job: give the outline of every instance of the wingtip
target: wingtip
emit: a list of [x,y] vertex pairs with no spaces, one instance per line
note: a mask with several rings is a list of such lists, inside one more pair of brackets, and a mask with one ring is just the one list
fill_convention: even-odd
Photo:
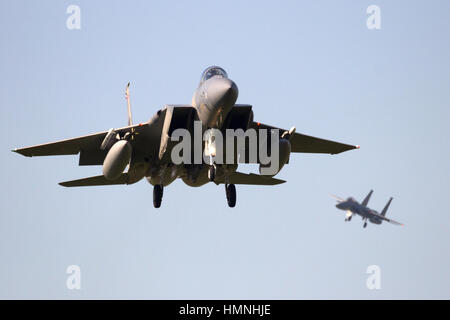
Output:
[[340,154],[340,153],[356,149],[360,149],[360,146],[358,145],[345,145],[345,147],[344,147],[339,150],[337,150],[329,152],[328,153],[332,155]]
[[338,196],[334,194],[330,194],[331,197],[338,201],[344,201],[344,198]]
[[25,153],[25,152],[20,150],[16,148],[14,149],[12,149],[11,152],[17,153],[22,155],[26,157],[32,157],[32,155],[30,154]]

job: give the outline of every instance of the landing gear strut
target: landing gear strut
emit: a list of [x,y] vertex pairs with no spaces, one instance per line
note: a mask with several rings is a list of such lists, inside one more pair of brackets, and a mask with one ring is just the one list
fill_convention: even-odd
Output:
[[163,185],[156,185],[154,186],[153,195],[153,203],[155,208],[159,208],[161,205],[163,194]]
[[214,182],[216,175],[216,165],[214,164],[214,160],[216,153],[216,144],[215,137],[212,132],[208,129],[205,133],[208,137],[205,143],[205,155],[209,156],[209,164],[210,166],[208,172],[208,177],[210,182]]
[[210,182],[213,182],[215,180],[216,172],[216,167],[215,165],[211,165],[208,172],[208,177]]
[[367,226],[367,222],[365,222],[363,226],[363,228],[366,228]]
[[225,186],[226,196],[229,207],[235,207],[236,201],[236,189],[234,184],[226,184]]

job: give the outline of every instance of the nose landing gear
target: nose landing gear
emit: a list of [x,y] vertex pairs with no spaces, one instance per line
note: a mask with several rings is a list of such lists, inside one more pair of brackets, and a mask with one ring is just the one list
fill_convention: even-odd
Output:
[[216,167],[214,164],[210,166],[208,173],[208,177],[210,182],[213,182],[215,180],[216,174]]
[[205,155],[209,157],[209,161],[208,178],[210,182],[214,182],[216,175],[216,164],[214,163],[214,159],[216,155],[216,140],[214,134],[214,132],[209,129],[204,133],[207,137],[207,139],[205,143]]
[[234,184],[225,184],[225,186],[226,196],[229,207],[235,207],[236,201],[236,189]]

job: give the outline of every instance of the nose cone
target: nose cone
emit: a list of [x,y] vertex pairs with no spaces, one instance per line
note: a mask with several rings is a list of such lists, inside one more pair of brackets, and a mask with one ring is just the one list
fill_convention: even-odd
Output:
[[209,101],[212,106],[219,107],[225,107],[223,108],[232,107],[235,103],[238,96],[238,89],[235,83],[231,80],[227,78],[213,77],[210,81],[208,88],[207,96]]
[[342,203],[338,203],[337,205],[336,203],[336,208],[341,209],[342,209],[343,205],[342,207]]

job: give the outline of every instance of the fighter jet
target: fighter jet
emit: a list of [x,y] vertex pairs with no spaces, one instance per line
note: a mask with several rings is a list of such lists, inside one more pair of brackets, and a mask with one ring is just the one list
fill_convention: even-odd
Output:
[[[65,140],[11,150],[28,157],[59,155],[79,155],[79,166],[101,165],[103,170],[101,175],[76,180],[61,182],[60,185],[67,187],[134,184],[145,177],[153,187],[153,203],[155,208],[160,208],[164,188],[180,177],[187,186],[198,187],[210,182],[225,185],[226,196],[229,207],[234,207],[236,203],[236,184],[260,185],[277,185],[286,181],[274,177],[289,160],[291,153],[315,153],[336,154],[360,147],[295,133],[295,126],[289,130],[283,129],[253,121],[253,106],[248,104],[236,104],[238,96],[238,87],[228,76],[224,69],[217,66],[213,66],[206,69],[202,74],[200,82],[194,93],[191,105],[167,105],[158,111],[149,121],[133,125],[128,82],[126,93],[128,116],[128,125],[121,128],[114,128],[101,132]],[[233,163],[218,164],[214,162],[215,154],[210,152],[212,161],[190,162],[177,163],[173,160],[172,153],[177,144],[173,138],[178,129],[184,129],[193,134],[198,128],[201,134],[214,128],[224,133],[227,129],[244,130],[254,129],[257,133],[257,149],[269,141],[271,136],[262,136],[263,130],[278,133],[279,145],[279,164],[275,173],[270,175],[248,174],[237,172],[238,163],[254,163],[260,165],[260,171],[268,165],[259,158],[244,157]],[[206,152],[212,141],[200,141],[201,151]],[[247,140],[243,146],[245,156],[251,149]]]
[[336,205],[337,208],[346,211],[346,216],[345,221],[351,221],[353,214],[360,215],[364,223],[362,227],[367,228],[367,221],[378,225],[382,223],[382,221],[386,221],[396,225],[400,225],[403,226],[403,224],[393,220],[386,217],[386,213],[393,199],[392,196],[389,200],[386,205],[383,209],[381,213],[367,207],[368,203],[373,192],[372,189],[362,202],[361,204],[352,197],[347,198],[346,200],[337,196],[334,196],[338,202]]

